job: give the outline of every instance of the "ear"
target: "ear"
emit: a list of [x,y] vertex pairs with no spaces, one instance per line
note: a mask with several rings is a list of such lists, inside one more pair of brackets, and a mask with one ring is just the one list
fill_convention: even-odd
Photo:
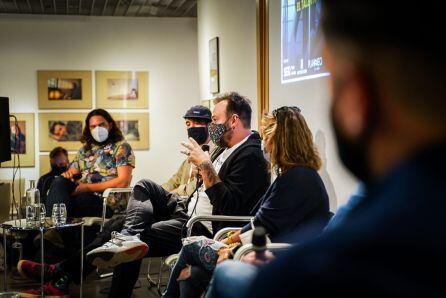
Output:
[[352,71],[347,77],[343,79],[342,86],[334,86],[340,90],[334,90],[335,94],[337,93],[334,114],[335,117],[346,137],[353,139],[355,139],[363,133],[366,124],[369,111],[369,103],[371,99],[367,90],[366,78],[357,71]]

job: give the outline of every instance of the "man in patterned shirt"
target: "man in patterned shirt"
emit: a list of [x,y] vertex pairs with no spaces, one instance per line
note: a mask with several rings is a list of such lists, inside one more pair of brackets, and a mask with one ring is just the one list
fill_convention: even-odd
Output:
[[135,166],[135,157],[132,148],[124,139],[122,133],[109,113],[102,109],[94,109],[87,116],[81,140],[83,144],[67,171],[55,179],[49,191],[47,199],[47,210],[51,215],[53,203],[66,203],[67,209],[68,217],[100,216],[102,212],[102,199],[100,195],[106,188],[123,187],[128,187],[131,181],[132,171]]

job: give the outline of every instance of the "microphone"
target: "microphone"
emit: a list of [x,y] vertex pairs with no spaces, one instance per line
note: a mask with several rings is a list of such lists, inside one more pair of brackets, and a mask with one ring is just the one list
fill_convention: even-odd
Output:
[[266,231],[262,226],[261,228],[260,226],[255,228],[253,232],[252,239],[253,250],[255,251],[256,259],[262,260],[266,260],[265,256],[266,246]]
[[206,152],[209,152],[210,148],[209,145],[205,144],[201,146],[202,150]]

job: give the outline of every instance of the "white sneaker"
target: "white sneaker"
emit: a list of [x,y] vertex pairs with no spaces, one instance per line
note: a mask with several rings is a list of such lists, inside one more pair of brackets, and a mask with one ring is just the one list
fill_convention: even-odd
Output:
[[120,264],[140,259],[146,255],[148,251],[148,245],[139,239],[139,234],[134,236],[129,236],[113,231],[111,236],[111,240],[101,246],[87,253],[87,260],[94,265],[101,268],[107,268],[114,267]]

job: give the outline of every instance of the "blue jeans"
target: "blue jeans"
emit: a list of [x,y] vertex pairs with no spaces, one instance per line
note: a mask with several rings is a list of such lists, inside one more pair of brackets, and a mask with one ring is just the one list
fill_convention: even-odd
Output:
[[[191,237],[184,240],[183,247],[180,252],[179,257],[173,269],[165,292],[163,295],[164,298],[177,297],[197,297],[205,290],[210,280],[218,258],[218,249],[224,245],[224,244],[202,236],[198,237]],[[182,270],[191,265],[191,273],[189,278],[180,283],[177,280]]]
[[209,287],[206,298],[221,298],[219,297],[231,298],[246,297],[251,284],[258,272],[258,267],[253,265],[231,260],[223,262],[217,266],[214,272],[214,276]]

